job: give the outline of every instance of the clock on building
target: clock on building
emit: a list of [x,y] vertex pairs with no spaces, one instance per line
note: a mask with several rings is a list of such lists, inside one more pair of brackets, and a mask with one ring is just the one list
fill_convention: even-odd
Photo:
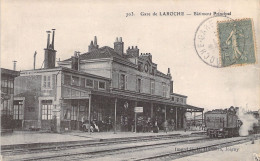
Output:
[[148,64],[146,63],[144,67],[145,72],[148,72]]

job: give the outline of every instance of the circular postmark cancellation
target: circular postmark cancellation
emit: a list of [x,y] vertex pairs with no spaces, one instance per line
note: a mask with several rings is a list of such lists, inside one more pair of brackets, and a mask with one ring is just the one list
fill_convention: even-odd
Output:
[[195,34],[194,43],[196,51],[201,60],[210,66],[219,68],[224,67],[239,65],[250,64],[256,63],[256,50],[254,29],[253,24],[253,20],[249,18],[239,19],[234,20],[228,17],[224,16],[217,16],[208,18],[201,23],[197,29]]
[[224,16],[213,16],[215,17],[210,17],[203,21],[198,27],[196,31],[194,39],[194,43],[195,49],[198,55],[203,62],[213,67],[221,68],[222,66],[221,60],[219,52],[219,46],[218,42],[219,38],[218,37],[217,22],[219,21],[223,21],[232,20],[231,18]]

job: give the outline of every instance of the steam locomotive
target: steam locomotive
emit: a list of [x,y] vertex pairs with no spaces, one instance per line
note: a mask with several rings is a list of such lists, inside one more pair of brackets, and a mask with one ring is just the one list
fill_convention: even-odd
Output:
[[[207,135],[212,138],[213,137],[221,137],[225,138],[226,137],[230,137],[239,136],[239,130],[243,123],[238,117],[237,114],[239,108],[238,107],[234,108],[232,105],[229,109],[217,109],[210,111],[206,112],[204,116],[205,124],[205,125],[207,128]],[[260,132],[260,123],[259,114],[256,110],[254,117],[259,120],[257,124],[256,122],[253,126],[253,130],[248,132],[251,133],[256,133]]]

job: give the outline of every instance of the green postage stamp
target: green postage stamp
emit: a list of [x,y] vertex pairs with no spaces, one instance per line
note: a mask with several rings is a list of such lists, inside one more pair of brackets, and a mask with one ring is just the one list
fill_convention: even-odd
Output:
[[217,24],[218,33],[219,47],[219,51],[221,63],[221,66],[224,67],[230,66],[237,65],[251,64],[256,62],[256,47],[254,33],[253,25],[253,21],[250,19],[240,19],[240,20],[218,21]]

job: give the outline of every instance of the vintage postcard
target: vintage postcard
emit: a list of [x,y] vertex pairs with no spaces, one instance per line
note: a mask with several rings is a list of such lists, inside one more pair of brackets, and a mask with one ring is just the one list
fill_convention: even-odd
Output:
[[1,88],[1,144],[0,161],[29,160],[94,160],[114,161],[137,160],[220,161],[260,161],[260,87],[259,45],[260,41],[260,0],[182,0],[142,1],[96,0],[0,0]]

